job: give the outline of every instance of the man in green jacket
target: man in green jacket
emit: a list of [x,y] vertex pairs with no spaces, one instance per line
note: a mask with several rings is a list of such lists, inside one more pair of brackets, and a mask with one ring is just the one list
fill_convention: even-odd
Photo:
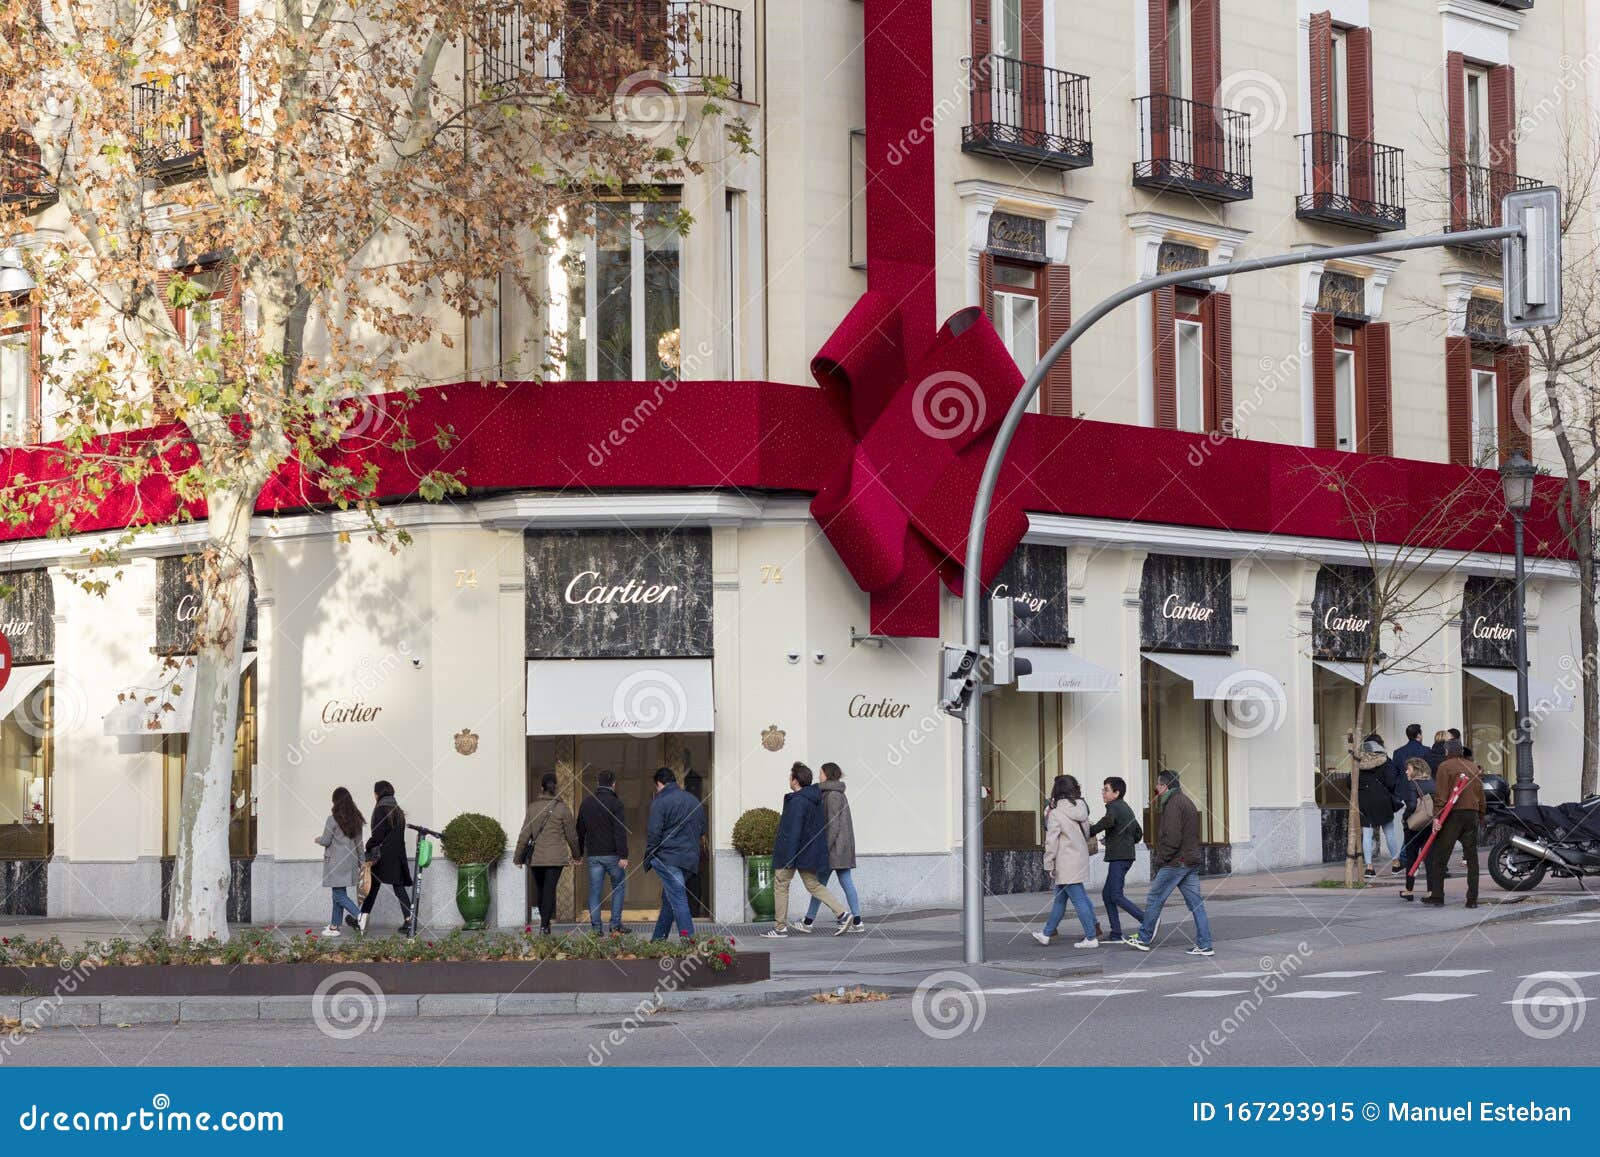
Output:
[[1105,813],[1090,829],[1091,835],[1105,833],[1105,857],[1107,873],[1101,896],[1110,922],[1110,934],[1113,941],[1122,939],[1120,911],[1124,910],[1141,925],[1145,914],[1127,898],[1124,891],[1125,878],[1135,861],[1137,847],[1143,835],[1139,822],[1130,806],[1125,802],[1126,784],[1122,777],[1109,777],[1104,780],[1102,791]]
[[1195,944],[1187,954],[1208,957],[1214,955],[1211,932],[1199,885],[1199,814],[1196,805],[1181,789],[1178,772],[1163,769],[1157,776],[1157,786],[1161,793],[1156,804],[1159,815],[1157,841],[1152,853],[1152,866],[1155,870],[1139,932],[1123,942],[1140,951],[1150,951],[1162,908],[1175,888],[1181,892],[1195,923]]

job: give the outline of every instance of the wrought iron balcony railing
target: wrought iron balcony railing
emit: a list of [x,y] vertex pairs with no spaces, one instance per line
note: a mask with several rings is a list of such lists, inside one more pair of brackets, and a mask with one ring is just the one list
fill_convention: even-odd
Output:
[[141,171],[165,180],[189,174],[203,165],[204,155],[199,118],[190,110],[180,83],[162,84],[144,82],[133,84],[131,94],[131,126],[136,162]]
[[25,206],[30,212],[43,208],[56,201],[57,189],[49,174],[40,161],[39,149],[30,134],[20,131],[13,131],[0,134],[0,202]]
[[963,130],[963,151],[1072,170],[1092,164],[1093,152],[1090,124],[1089,79],[1085,76],[997,55],[986,55],[969,61],[970,120]]
[[[1450,200],[1448,232],[1456,232],[1493,227],[1501,224],[1501,201],[1509,192],[1539,187],[1539,180],[1490,167],[1460,163],[1451,165],[1446,174]],[[1487,247],[1498,252],[1498,245],[1490,242]]]
[[586,41],[604,39],[592,51],[611,56],[618,47],[636,55],[643,69],[658,69],[680,92],[704,91],[710,78],[726,82],[730,96],[743,96],[742,14],[738,9],[701,0],[670,0],[656,17],[620,6],[594,5],[586,18],[578,8],[569,6],[570,30],[525,23],[520,10],[507,11],[488,23],[477,37],[479,82],[486,86],[508,86],[530,77],[589,90],[617,89],[627,77],[602,75],[602,69],[585,61]]
[[1253,197],[1251,165],[1251,119],[1248,114],[1172,96],[1158,94],[1136,99],[1139,135],[1139,158],[1133,166],[1133,184],[1140,187],[1180,192],[1224,203]]
[[1301,190],[1297,202],[1297,217],[1380,232],[1402,229],[1406,226],[1403,150],[1330,132],[1300,134],[1301,168]]

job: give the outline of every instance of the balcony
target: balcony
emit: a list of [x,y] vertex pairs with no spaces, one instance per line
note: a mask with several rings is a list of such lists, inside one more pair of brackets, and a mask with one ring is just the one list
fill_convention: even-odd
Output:
[[136,164],[142,173],[164,181],[179,180],[193,175],[204,167],[204,157],[199,118],[189,111],[180,84],[134,83],[131,93],[131,131]]
[[1301,155],[1301,192],[1297,199],[1296,217],[1376,232],[1404,229],[1405,223],[1403,150],[1325,131],[1298,135]]
[[1248,114],[1172,96],[1154,95],[1135,99],[1138,118],[1140,156],[1133,168],[1133,185],[1159,191],[1176,192],[1218,202],[1234,202],[1253,197],[1251,166],[1251,119]]
[[1085,76],[1001,56],[989,55],[969,61],[970,122],[963,130],[962,151],[1066,170],[1092,165],[1093,151],[1090,124],[1089,79]]
[[697,0],[671,0],[658,21],[597,5],[593,15],[563,36],[560,30],[525,23],[521,10],[511,10],[488,22],[477,38],[479,82],[487,87],[506,87],[532,80],[552,82],[590,93],[616,89],[626,77],[605,78],[582,62],[584,38],[605,36],[609,56],[618,44],[638,58],[642,69],[657,68],[678,92],[704,92],[713,77],[727,84],[730,97],[743,99],[742,12],[728,6]]
[[[1501,222],[1501,201],[1509,192],[1539,187],[1539,180],[1484,166],[1456,163],[1446,173],[1450,202],[1448,232],[1452,233],[1498,226]],[[1487,242],[1460,247],[1495,254],[1500,252],[1499,242]]]
[[55,202],[57,190],[48,173],[41,163],[38,149],[30,134],[19,131],[0,133],[0,203],[21,206],[28,212],[35,212]]

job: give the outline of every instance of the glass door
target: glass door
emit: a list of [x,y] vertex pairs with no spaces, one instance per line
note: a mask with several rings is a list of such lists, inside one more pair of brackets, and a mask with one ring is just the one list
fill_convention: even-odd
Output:
[[[1141,660],[1144,749],[1152,801],[1156,793],[1156,777],[1162,769],[1178,772],[1182,790],[1190,796],[1200,813],[1200,839],[1202,844],[1229,844],[1228,808],[1227,735],[1217,720],[1212,701],[1195,698],[1193,683],[1148,660]],[[1154,840],[1154,817],[1147,808],[1144,826],[1149,840]]]

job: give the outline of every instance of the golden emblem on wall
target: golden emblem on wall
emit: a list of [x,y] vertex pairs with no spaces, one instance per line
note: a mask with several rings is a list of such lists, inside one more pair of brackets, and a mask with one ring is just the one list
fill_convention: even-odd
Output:
[[454,745],[457,752],[462,755],[473,755],[478,749],[480,736],[468,728],[464,728],[454,736]]
[[782,749],[785,743],[786,732],[778,728],[776,724],[772,724],[761,733],[761,745],[770,752],[776,752]]

